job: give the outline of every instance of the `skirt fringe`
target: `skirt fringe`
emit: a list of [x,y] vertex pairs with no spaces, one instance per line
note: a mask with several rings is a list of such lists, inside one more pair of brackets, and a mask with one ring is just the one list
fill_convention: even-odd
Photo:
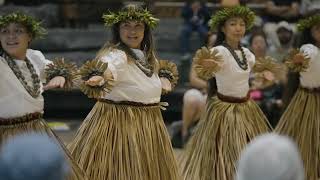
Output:
[[43,119],[36,119],[27,122],[9,125],[0,125],[0,143],[1,145],[8,141],[12,138],[18,135],[34,132],[39,133],[46,135],[50,136],[49,137],[54,139],[60,146],[63,150],[65,154],[67,160],[69,164],[71,169],[70,173],[66,179],[71,180],[87,180],[84,171],[82,171],[72,158],[71,155],[67,149],[64,144],[59,138],[50,128]]
[[216,97],[210,99],[207,103],[205,112],[202,116],[196,131],[190,141],[187,145],[185,154],[181,157],[179,162],[182,167],[183,180],[232,180],[236,171],[236,165],[241,152],[249,141],[258,135],[269,131],[270,127],[263,113],[252,99],[242,103],[231,103],[222,101]]
[[284,135],[287,135],[295,140],[300,150],[302,158],[304,163],[305,173],[305,179],[312,180],[318,180],[320,176],[320,111],[320,92],[312,92],[307,90],[303,88],[299,88],[290,103],[288,107],[282,116],[275,130],[277,132]]
[[97,102],[81,126],[74,140],[69,146],[70,151],[80,165],[86,172],[91,179],[98,180],[178,180],[178,172],[172,148],[168,134],[162,118],[159,105],[149,106],[137,106],[118,104],[113,104],[105,102]]

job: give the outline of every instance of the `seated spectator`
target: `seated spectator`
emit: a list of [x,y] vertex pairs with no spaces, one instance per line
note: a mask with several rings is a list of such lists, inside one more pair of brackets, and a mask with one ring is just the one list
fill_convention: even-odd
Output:
[[298,19],[300,14],[299,10],[299,6],[300,0],[270,0],[266,2],[266,13],[267,17],[266,17],[268,22],[274,22],[276,23],[285,20],[288,22],[294,22]]
[[183,99],[182,118],[182,138],[184,142],[186,141],[190,134],[190,127],[194,126],[198,121],[202,112],[203,108],[204,109],[207,97],[207,82],[197,77],[195,72],[192,68],[190,74],[190,83],[192,87],[192,89],[187,90],[184,95]]
[[304,170],[302,160],[300,156],[299,151],[295,143],[290,139],[286,137],[272,133],[268,134],[262,135],[254,139],[244,150],[241,155],[238,163],[237,172],[235,180],[304,180]]
[[[283,82],[285,77],[285,73],[283,73],[283,77],[278,76],[278,79],[275,78],[275,74],[269,71],[266,71],[262,73],[252,73],[250,80],[250,94],[251,98],[255,100],[262,110],[267,117],[272,127],[275,127],[280,117],[282,112],[282,108]],[[268,55],[268,46],[265,34],[262,32],[257,32],[252,34],[250,38],[250,47],[251,51],[255,54],[257,60],[265,59]],[[272,83],[264,83],[261,78],[263,75],[263,79],[269,79],[265,82],[270,82],[269,80],[273,78]]]
[[0,151],[0,178],[6,180],[64,180],[66,175],[68,171],[68,167],[63,153],[59,146],[48,137],[40,134],[33,133],[31,134],[26,134],[15,137],[3,145]]
[[254,33],[252,33],[249,39],[250,49],[254,54],[256,58],[263,58],[269,54],[268,44],[267,42],[267,38],[264,32],[262,31],[257,31]]
[[[191,133],[191,129],[196,125],[200,118],[201,113],[205,106],[206,100],[208,96],[208,82],[204,80],[199,78],[193,68],[192,66],[191,68],[189,77],[190,81],[190,84],[192,88],[186,91],[183,98],[182,119],[182,138],[184,142],[185,143],[190,135]],[[207,47],[209,48],[213,47],[214,44],[217,38],[216,33],[209,32],[207,37],[206,40]]]
[[246,4],[248,0],[220,0],[220,3],[222,7],[230,7],[240,5],[244,5]]
[[186,3],[182,10],[182,14],[181,14],[184,20],[184,22],[181,33],[180,37],[180,41],[181,51],[183,55],[183,59],[186,59],[190,57],[190,44],[189,40],[191,35],[194,31],[199,33],[200,41],[200,46],[204,45],[204,42],[206,38],[208,30],[208,26],[207,24],[210,17],[210,13],[208,9],[205,5],[206,4],[199,2],[201,1],[194,0],[190,3]]
[[285,21],[282,21],[277,24],[276,33],[277,42],[280,42],[276,44],[275,43],[271,50],[271,54],[273,58],[274,58],[279,62],[283,62],[284,59],[293,48],[293,45],[295,38],[294,30],[291,25],[287,24],[289,23]]
[[307,15],[315,13],[315,12],[320,10],[320,1],[318,0],[301,0],[301,6],[300,10],[302,15],[304,16],[308,16]]

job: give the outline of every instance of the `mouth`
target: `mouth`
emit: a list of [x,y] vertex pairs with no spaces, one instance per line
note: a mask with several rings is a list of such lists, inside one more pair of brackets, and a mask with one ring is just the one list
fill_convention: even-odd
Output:
[[139,38],[136,36],[128,36],[127,38],[130,40],[137,40]]
[[17,42],[8,42],[5,44],[9,47],[14,46],[16,46],[20,44]]

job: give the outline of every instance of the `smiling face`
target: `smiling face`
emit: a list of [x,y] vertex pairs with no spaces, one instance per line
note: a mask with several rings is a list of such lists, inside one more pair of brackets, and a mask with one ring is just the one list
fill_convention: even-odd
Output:
[[222,31],[225,35],[227,42],[230,42],[239,43],[240,41],[243,37],[245,35],[246,27],[245,21],[242,18],[238,17],[234,17],[227,20],[222,28]]
[[122,22],[120,25],[120,37],[121,41],[129,47],[131,48],[140,49],[142,40],[143,40],[144,36],[145,26],[143,22],[133,21],[125,21],[127,22]]
[[25,55],[26,55],[26,51],[32,39],[31,35],[29,34],[27,30],[23,25],[15,23],[11,23],[6,26],[1,28],[0,31],[0,37],[1,45],[5,52],[7,52],[11,57],[19,59],[24,59]]

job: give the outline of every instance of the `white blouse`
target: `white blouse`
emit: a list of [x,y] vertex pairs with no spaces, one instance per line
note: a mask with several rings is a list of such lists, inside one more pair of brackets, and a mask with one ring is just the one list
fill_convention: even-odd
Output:
[[[223,62],[222,67],[219,71],[214,73],[216,78],[218,92],[224,95],[234,97],[243,98],[241,97],[246,97],[249,90],[249,78],[250,72],[255,63],[255,56],[247,48],[243,48],[248,63],[248,67],[246,71],[240,68],[236,61],[231,54],[228,49],[223,46],[217,46],[210,49],[213,51],[214,49],[218,50],[218,55],[222,56]],[[235,51],[238,56],[242,60],[241,50],[237,50]]]
[[[33,98],[25,89],[13,72],[2,57],[0,57],[0,118],[10,118],[19,117],[25,115],[29,113],[39,112],[43,112],[44,102],[43,96],[40,94],[38,98]],[[46,81],[45,80],[44,69],[47,64],[51,63],[51,61],[45,59],[44,55],[39,51],[28,49],[26,55],[27,57],[33,65],[42,82]],[[14,60],[28,83],[32,82],[31,74],[28,69],[25,62],[21,60]],[[41,92],[42,94],[42,85],[40,85]]]
[[[116,49],[114,49],[101,58],[102,61],[108,63],[108,67],[112,73],[115,81],[115,85],[107,95],[103,98],[114,101],[127,101],[138,102],[147,104],[152,103],[156,103],[160,102],[161,90],[161,81],[156,73],[149,77],[144,74],[135,64],[134,62],[129,62],[125,53],[126,52]],[[142,51],[134,48],[133,52],[140,58],[145,58],[145,57]]]
[[300,72],[300,82],[301,86],[309,88],[315,88],[320,87],[320,53],[319,48],[311,44],[304,44],[300,49],[300,51],[304,53],[306,56],[310,58],[309,67],[305,72]]

